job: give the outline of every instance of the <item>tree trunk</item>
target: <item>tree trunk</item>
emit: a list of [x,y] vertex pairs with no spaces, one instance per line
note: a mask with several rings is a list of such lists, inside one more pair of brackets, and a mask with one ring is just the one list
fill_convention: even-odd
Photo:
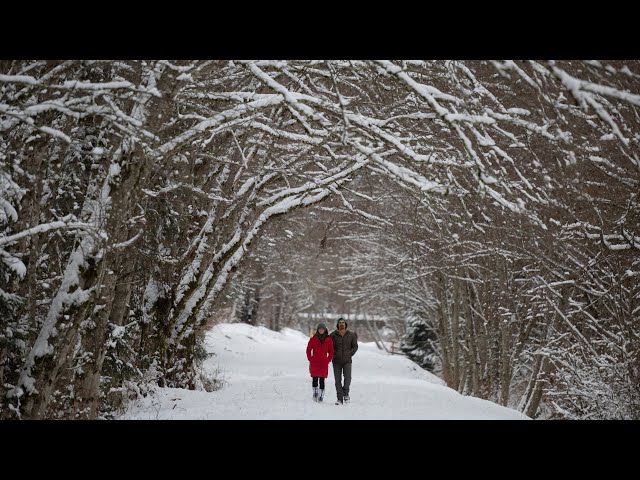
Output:
[[439,298],[439,324],[438,333],[441,349],[442,375],[447,385],[451,388],[457,388],[453,381],[450,349],[449,320],[447,312],[447,300],[445,279],[444,274],[440,274],[437,278],[436,287]]
[[545,377],[546,377],[550,363],[548,357],[544,356],[541,361],[539,371],[535,376],[535,381],[532,375],[532,385],[530,397],[525,407],[525,414],[531,418],[535,418],[542,396],[542,388],[547,382]]
[[462,360],[459,356],[459,314],[460,310],[459,305],[460,298],[458,288],[459,279],[454,278],[452,282],[453,296],[452,300],[451,331],[451,340],[453,372],[453,376],[452,380],[454,387],[457,391],[461,391],[461,377],[460,372],[461,368],[460,364]]
[[501,348],[500,379],[499,402],[502,406],[507,406],[509,400],[511,379],[510,349],[510,325],[506,320],[500,322]]
[[472,299],[469,285],[467,285],[463,292],[465,296],[463,303],[465,309],[466,331],[466,336],[469,353],[469,367],[470,371],[471,395],[474,396],[479,396],[479,378],[480,362],[478,356],[478,334],[475,329],[475,319],[470,307]]

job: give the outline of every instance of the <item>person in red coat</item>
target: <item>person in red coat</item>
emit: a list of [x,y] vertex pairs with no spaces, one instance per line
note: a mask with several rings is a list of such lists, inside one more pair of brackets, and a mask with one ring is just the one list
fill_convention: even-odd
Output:
[[312,378],[313,398],[315,402],[322,402],[324,397],[325,387],[325,380],[328,376],[328,365],[332,361],[334,354],[333,342],[327,331],[325,323],[320,323],[317,328],[316,332],[309,340],[306,350],[307,357],[310,363],[309,370]]

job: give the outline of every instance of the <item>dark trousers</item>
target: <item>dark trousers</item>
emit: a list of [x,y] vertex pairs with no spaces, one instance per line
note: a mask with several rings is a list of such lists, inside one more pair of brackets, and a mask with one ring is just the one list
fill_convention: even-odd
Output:
[[323,390],[325,389],[325,378],[321,377],[314,377],[316,376],[312,377],[312,387],[318,387],[318,379],[320,384],[320,389]]
[[[344,364],[339,364],[333,363],[334,374],[336,391],[338,400],[342,400],[344,397],[349,396],[349,391],[351,380],[352,362]],[[343,385],[342,378],[344,374],[344,383]]]

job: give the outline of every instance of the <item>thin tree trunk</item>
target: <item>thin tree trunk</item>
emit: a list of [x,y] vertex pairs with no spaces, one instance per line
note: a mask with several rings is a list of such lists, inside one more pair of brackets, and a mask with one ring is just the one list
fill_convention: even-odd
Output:
[[510,348],[510,323],[503,321],[500,322],[501,346],[500,380],[499,403],[504,406],[507,406],[509,399],[511,379]]
[[550,363],[548,357],[544,356],[541,361],[539,370],[535,377],[534,381],[532,376],[533,383],[529,400],[525,406],[525,410],[524,412],[528,417],[534,418],[537,412],[542,396],[542,388],[547,382],[546,377]]
[[454,278],[452,282],[453,295],[452,300],[451,331],[451,339],[452,357],[451,359],[453,367],[453,377],[452,379],[455,390],[460,391],[460,372],[461,368],[460,364],[462,360],[459,356],[459,314],[460,310],[459,305],[460,298],[458,290],[458,279]]
[[471,297],[469,284],[463,291],[465,297],[463,304],[465,309],[466,331],[466,336],[469,352],[469,360],[471,391],[471,396],[478,396],[480,362],[478,356],[478,335],[475,329],[475,319],[470,307]]
[[449,321],[447,313],[447,301],[445,279],[444,274],[439,274],[436,286],[439,296],[439,322],[438,335],[440,338],[441,351],[442,371],[443,378],[448,386],[455,389],[452,376],[450,345],[450,338],[448,325]]

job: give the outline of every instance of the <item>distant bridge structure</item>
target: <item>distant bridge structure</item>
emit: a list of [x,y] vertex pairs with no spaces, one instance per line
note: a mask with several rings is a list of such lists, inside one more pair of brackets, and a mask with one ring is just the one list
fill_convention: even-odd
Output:
[[335,330],[338,318],[343,317],[346,321],[350,330],[358,330],[374,328],[380,329],[388,324],[389,318],[381,315],[372,315],[363,313],[353,314],[321,313],[306,312],[297,314],[300,330],[309,331],[311,335],[315,332],[316,328],[319,323],[325,323],[329,332]]

